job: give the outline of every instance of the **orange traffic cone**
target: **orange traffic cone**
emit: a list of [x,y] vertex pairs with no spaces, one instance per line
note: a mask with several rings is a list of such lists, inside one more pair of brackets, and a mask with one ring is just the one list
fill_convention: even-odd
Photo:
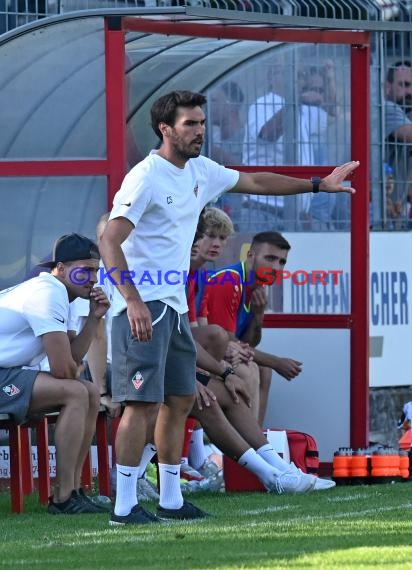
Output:
[[399,441],[399,447],[400,449],[409,450],[412,448],[412,428],[408,428],[402,436]]

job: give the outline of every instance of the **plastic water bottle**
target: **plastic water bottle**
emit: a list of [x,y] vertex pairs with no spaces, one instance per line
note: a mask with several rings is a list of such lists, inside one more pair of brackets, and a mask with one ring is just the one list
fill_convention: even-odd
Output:
[[348,449],[340,447],[334,454],[333,463],[333,479],[337,485],[345,485],[349,484],[350,470],[350,457],[348,453]]

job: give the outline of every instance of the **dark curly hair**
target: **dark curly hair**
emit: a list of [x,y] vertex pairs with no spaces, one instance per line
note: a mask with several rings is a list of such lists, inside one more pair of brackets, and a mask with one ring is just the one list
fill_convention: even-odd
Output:
[[206,97],[202,94],[185,90],[183,91],[173,91],[161,97],[155,101],[151,109],[151,126],[158,137],[163,141],[163,136],[159,129],[159,123],[163,122],[168,125],[173,127],[175,123],[177,114],[177,107],[186,107],[193,108],[199,106],[203,106],[206,102]]

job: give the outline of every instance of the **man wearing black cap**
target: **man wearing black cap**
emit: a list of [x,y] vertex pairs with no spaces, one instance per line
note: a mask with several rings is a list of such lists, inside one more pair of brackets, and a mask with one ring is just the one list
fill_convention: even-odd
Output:
[[[51,500],[48,509],[51,514],[77,514],[102,512],[102,508],[88,500],[80,486],[82,465],[89,450],[94,432],[100,401],[99,392],[94,384],[78,380],[80,365],[94,335],[98,321],[107,311],[109,303],[102,289],[93,287],[96,282],[100,256],[96,245],[89,239],[78,234],[63,235],[55,242],[52,260],[42,266],[51,268],[51,273],[42,273],[37,277],[0,292],[0,413],[8,413],[19,425],[32,415],[60,410],[55,432],[56,456],[55,494]],[[78,297],[90,300],[90,311],[85,325],[79,335],[74,334],[70,316],[70,303]],[[40,372],[39,364],[46,355],[50,365],[50,373]]]

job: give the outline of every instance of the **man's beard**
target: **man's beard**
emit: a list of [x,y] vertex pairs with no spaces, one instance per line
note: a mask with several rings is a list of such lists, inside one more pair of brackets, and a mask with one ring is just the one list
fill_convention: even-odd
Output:
[[201,151],[201,146],[198,151],[194,150],[189,147],[185,147],[177,145],[175,147],[175,153],[183,159],[188,160],[192,158],[196,158],[199,156]]
[[[175,154],[185,161],[186,161],[192,158],[196,158],[200,155],[201,151],[204,141],[203,139],[195,139],[188,144],[184,144],[181,138],[175,133],[171,141],[173,148]],[[191,145],[195,142],[201,143],[198,150],[197,150]]]

